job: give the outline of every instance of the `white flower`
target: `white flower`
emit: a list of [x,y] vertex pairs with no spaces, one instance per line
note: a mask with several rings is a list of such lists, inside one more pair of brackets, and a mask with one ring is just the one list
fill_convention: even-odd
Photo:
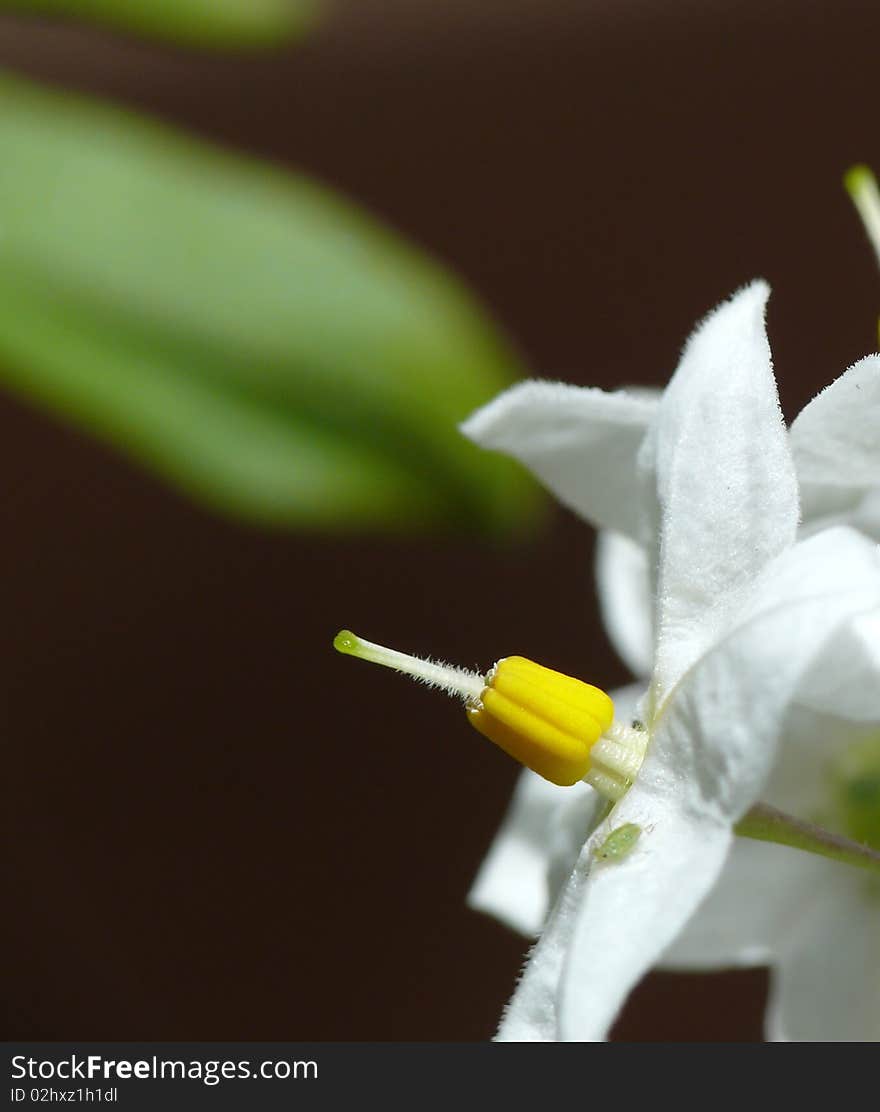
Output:
[[[791,729],[793,701],[818,653],[832,636],[852,636],[850,619],[880,605],[880,568],[876,546],[848,529],[831,529],[795,545],[798,505],[792,448],[780,416],[763,322],[767,288],[757,282],[714,312],[691,337],[675,376],[659,399],[534,382],[512,389],[469,419],[463,431],[480,444],[509,452],[527,464],[565,504],[652,552],[656,606],[651,624],[645,608],[633,610],[643,629],[624,627],[636,654],[646,631],[653,628],[653,670],[638,714],[651,735],[648,752],[635,783],[582,848],[544,928],[498,1034],[503,1039],[591,1039],[603,1037],[629,989],[672,943],[716,882],[733,840],[732,826],[757,799],[773,763],[777,743]],[[471,902],[532,933],[540,925],[546,905],[546,865],[567,861],[590,828],[590,791],[554,788],[525,773],[514,807],[475,885]],[[598,862],[594,852],[613,829],[631,822],[644,833],[624,860]],[[854,512],[825,468],[814,486],[822,514]],[[848,452],[852,430],[825,420],[822,427],[844,438]],[[819,731],[819,715],[804,706],[801,726]],[[842,678],[833,658],[824,657],[827,682]],[[753,853],[777,854],[776,848],[756,844]],[[835,387],[822,404],[834,408]],[[853,381],[868,371],[850,371]]]

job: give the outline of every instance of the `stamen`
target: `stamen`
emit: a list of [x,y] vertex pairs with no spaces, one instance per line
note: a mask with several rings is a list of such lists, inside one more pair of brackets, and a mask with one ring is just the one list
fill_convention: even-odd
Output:
[[341,630],[336,636],[333,643],[337,651],[389,668],[410,676],[428,685],[439,689],[454,697],[459,697],[468,702],[477,702],[484,687],[484,679],[476,673],[454,666],[408,655],[361,638],[349,630]]
[[453,666],[419,658],[370,642],[344,629],[333,640],[336,650],[395,670],[464,700],[470,725],[515,759],[556,785],[569,786],[583,779],[612,801],[621,798],[638,774],[648,743],[649,732],[615,724],[612,699],[600,689],[519,656],[503,657],[485,676]]
[[873,172],[866,166],[855,166],[846,173],[844,181],[847,190],[864,224],[865,228],[880,261],[880,190]]
[[647,731],[623,726],[615,722],[595,744],[591,751],[591,766],[583,779],[607,798],[616,802],[625,794],[636,778],[646,755],[649,738]]

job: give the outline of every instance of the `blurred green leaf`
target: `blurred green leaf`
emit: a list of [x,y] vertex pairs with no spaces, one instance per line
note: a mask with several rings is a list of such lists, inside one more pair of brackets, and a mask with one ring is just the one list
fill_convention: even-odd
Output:
[[115,108],[44,90],[6,76],[0,87],[0,381],[78,421],[220,509],[265,521],[291,524],[504,527],[529,514],[533,490],[514,465],[463,440],[455,424],[523,371],[482,313],[446,274],[349,205],[314,183],[208,147]]
[[133,33],[166,38],[204,46],[267,45],[289,38],[298,33],[310,23],[318,5],[318,0],[0,0],[0,8],[101,22]]

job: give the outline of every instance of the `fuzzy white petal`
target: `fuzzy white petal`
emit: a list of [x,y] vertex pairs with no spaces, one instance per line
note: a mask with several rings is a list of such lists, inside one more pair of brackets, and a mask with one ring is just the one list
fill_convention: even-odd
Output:
[[880,483],[874,488],[866,493],[853,512],[847,515],[847,522],[876,541],[880,541]]
[[[732,835],[728,827],[708,819],[704,827],[676,808],[675,798],[657,790],[649,778],[641,777],[584,847],[575,868],[552,913],[545,930],[532,953],[496,1036],[499,1041],[602,1040],[623,999],[660,952],[668,945],[720,871]],[[613,828],[628,821],[642,826],[642,834],[631,854],[618,862],[596,862],[592,853]]]
[[702,805],[714,808],[729,821],[737,821],[758,795],[769,773],[803,679],[833,635],[858,616],[880,605],[880,548],[850,529],[838,528],[817,535],[793,547],[770,564],[754,584],[752,596],[733,627],[685,675],[662,711],[653,746],[662,747],[667,768],[681,779],[683,792],[698,792]]
[[[816,815],[826,803],[829,766],[835,755],[875,727],[801,705],[799,698],[811,685],[805,678],[845,676],[853,658],[839,652],[839,646],[851,640],[877,615],[859,613],[877,592],[878,556],[875,546],[848,530],[835,530],[804,543],[777,561],[774,575],[759,587],[757,607],[765,616],[750,620],[732,639],[746,649],[745,661],[727,695],[728,701],[744,683],[760,704],[760,715],[750,714],[747,701],[725,707],[717,698],[713,714],[719,725],[713,733],[710,722],[703,726],[711,747],[719,747],[724,763],[749,745],[748,730],[761,729],[764,735],[779,734],[780,752],[761,797],[795,814]],[[664,965],[682,967],[757,964],[770,961],[784,950],[793,925],[820,890],[829,865],[805,853],[741,840],[737,842],[718,885],[664,959]],[[777,641],[779,654],[763,697],[758,688],[765,653],[772,654]],[[702,683],[712,685],[712,669],[701,665],[695,672],[694,697],[699,704]],[[738,742],[736,718],[748,723],[746,733]],[[747,765],[767,755],[758,752],[746,757]],[[787,653],[779,632],[792,638]],[[718,779],[743,779],[743,770]],[[786,602],[774,607],[773,595]],[[875,706],[878,677],[873,676]]]
[[[480,868],[467,898],[469,907],[490,915],[527,937],[535,937],[543,926],[550,907],[571,870],[580,849],[598,818],[605,801],[583,782],[570,788],[555,786],[529,770],[523,770],[504,819]],[[631,685],[611,693],[617,721],[628,722],[644,689],[643,685]]]
[[656,698],[659,703],[684,671],[723,630],[763,565],[794,542],[798,517],[797,485],[788,440],[779,406],[764,323],[768,286],[757,281],[715,310],[689,338],[679,366],[662,398],[658,419],[644,445],[642,466],[655,466],[661,520],[655,665]]
[[601,803],[600,797],[584,783],[570,788],[555,786],[529,770],[523,770],[506,815],[480,868],[467,898],[469,907],[493,916],[514,930],[529,937],[536,937],[544,923],[549,905],[548,871],[551,847],[551,827],[557,813],[575,797],[585,810],[584,821],[589,822],[589,813]]
[[799,480],[805,521],[831,514],[838,514],[855,509],[865,494],[880,483],[880,355],[871,355],[858,362],[827,387],[805,407],[793,423],[790,431],[791,443]]
[[805,677],[800,698],[804,705],[876,727],[880,720],[880,608],[862,615],[839,631],[823,656]]
[[[777,758],[762,794],[763,800],[792,815],[807,817],[829,827],[835,826],[835,816],[829,812],[829,780],[835,762],[842,753],[877,731],[879,719],[870,724],[802,705],[799,694],[809,685],[809,680],[800,680],[798,699],[789,710],[784,724]],[[832,636],[817,656],[807,675],[826,669],[834,660],[834,648],[837,638]]]
[[802,915],[790,934],[788,948],[774,968],[767,1017],[768,1038],[777,1041],[880,1041],[880,897],[875,878],[831,864],[817,896],[801,907]]
[[[722,868],[732,837],[730,829],[710,821],[694,822],[694,816],[670,810],[660,816],[656,800],[641,822],[652,816],[632,854],[619,862],[593,864],[591,885],[578,910],[572,940],[562,972],[560,989],[559,1034],[564,1041],[594,1041],[604,1038],[625,997],[682,928],[712,886]],[[638,807],[630,818],[630,808],[622,809],[613,822],[638,821]]]
[[769,965],[783,948],[805,906],[815,899],[816,881],[824,876],[824,863],[811,855],[785,847],[737,837],[719,881],[662,959],[661,966],[668,969],[713,969]]
[[656,411],[657,399],[646,391],[606,393],[602,390],[541,381],[527,381],[511,388],[469,417],[461,426],[461,432],[482,447],[507,453],[527,466],[559,501],[593,524],[636,537],[641,526],[641,488],[636,468],[637,450]]
[[611,531],[604,531],[598,535],[596,550],[596,577],[600,609],[605,629],[619,656],[636,676],[648,676],[651,671],[653,648],[651,589],[650,575],[646,550],[627,537]]

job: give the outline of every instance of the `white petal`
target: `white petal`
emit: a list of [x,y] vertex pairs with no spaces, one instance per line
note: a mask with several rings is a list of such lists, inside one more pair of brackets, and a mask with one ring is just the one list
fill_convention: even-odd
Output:
[[644,548],[621,534],[604,530],[598,536],[596,550],[596,576],[600,609],[607,634],[622,660],[636,676],[650,676],[653,650],[653,612],[648,558]]
[[880,605],[880,548],[855,532],[843,528],[826,531],[796,545],[770,565],[754,586],[753,594],[736,625],[693,666],[672,693],[655,726],[650,756],[661,757],[670,777],[670,791],[678,778],[679,790],[692,797],[693,807],[714,809],[731,821],[737,821],[757,797],[773,763],[776,747],[802,680],[831,636],[856,616]]
[[581,796],[568,801],[554,813],[548,826],[547,857],[547,878],[546,882],[548,901],[544,916],[545,920],[557,902],[574,869],[584,845],[597,827],[609,808],[609,803],[595,792],[593,806],[586,810],[586,800]]
[[551,825],[557,812],[575,797],[584,809],[584,822],[589,823],[589,815],[600,802],[600,797],[584,783],[570,788],[555,786],[529,770],[524,770],[520,777],[507,813],[467,897],[467,903],[471,908],[491,915],[518,932],[530,937],[536,936],[544,923],[549,905],[548,872],[552,843]]
[[855,508],[866,493],[880,484],[880,355],[871,355],[858,362],[826,388],[803,409],[791,426],[791,443],[800,485],[805,521],[829,514],[838,514]]
[[[553,785],[529,770],[523,770],[506,814],[466,900],[473,909],[489,914],[526,937],[535,937],[543,925],[550,907],[571,871],[580,849],[599,817],[605,801],[583,782],[570,788]],[[643,685],[631,685],[611,693],[617,721],[627,722],[644,690]]]
[[799,531],[799,537],[804,538],[822,530],[840,525],[851,527],[863,533],[871,539],[880,542],[880,484],[878,486],[859,496],[855,505],[835,513],[815,517],[803,522]]
[[682,673],[721,632],[762,567],[794,541],[798,519],[797,486],[785,428],[779,408],[763,317],[769,288],[757,281],[721,306],[704,321],[688,341],[679,366],[662,399],[659,416],[643,450],[643,467],[655,466],[662,528],[659,564],[657,642],[655,673],[657,698],[660,702]]
[[880,541],[880,484],[864,496],[854,511],[848,515],[848,523],[876,541]]
[[789,848],[737,837],[715,887],[662,959],[661,966],[670,969],[712,969],[769,965],[783,948],[807,901],[815,895],[817,878],[824,876],[823,863],[812,855]]
[[480,446],[507,453],[526,465],[557,499],[591,523],[638,538],[642,519],[640,509],[641,488],[636,469],[638,448],[657,409],[657,399],[647,391],[606,393],[602,390],[541,381],[528,381],[513,387],[470,416],[461,426],[461,431]]
[[[877,731],[878,723],[866,723],[830,714],[796,702],[791,707],[784,723],[776,761],[761,796],[763,800],[793,815],[810,818],[831,829],[836,827],[836,817],[832,803],[830,784],[835,761],[843,751]],[[833,648],[836,638],[832,636],[816,657],[816,662],[807,674],[827,666],[833,659]],[[798,687],[800,692],[806,684],[803,679]]]
[[805,706],[869,725],[880,725],[880,608],[859,616],[840,630],[805,677],[801,687],[800,700]]
[[767,1016],[768,1038],[779,1041],[880,1041],[880,905],[873,877],[832,865],[818,897],[801,907],[802,915],[790,938],[789,947],[774,970]]
[[[728,827],[710,820],[701,822],[675,809],[669,795],[657,795],[651,782],[641,777],[587,844],[530,958],[496,1036],[501,1041],[599,1040],[603,1038],[626,995],[674,937],[719,873],[732,835]],[[618,861],[596,862],[592,852],[614,827],[630,821],[642,827],[641,837],[628,856]]]

